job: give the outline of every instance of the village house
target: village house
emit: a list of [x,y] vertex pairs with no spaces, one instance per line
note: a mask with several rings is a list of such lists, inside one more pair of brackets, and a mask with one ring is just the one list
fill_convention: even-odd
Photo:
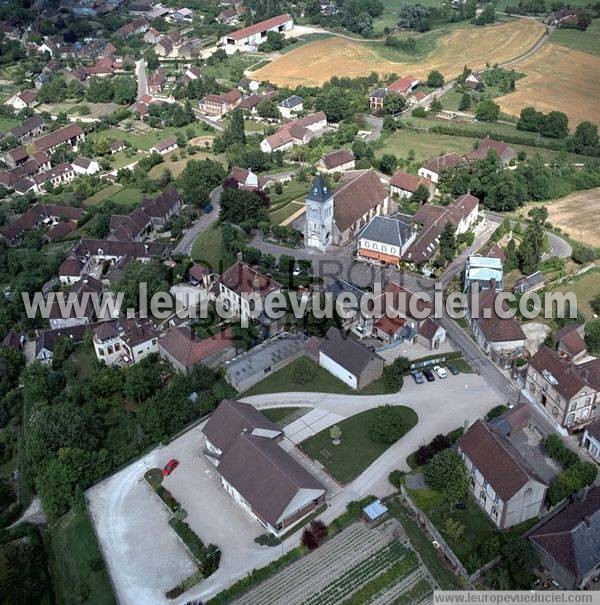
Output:
[[103,291],[103,283],[89,275],[85,275],[75,283],[73,289],[69,292],[60,291],[56,293],[56,298],[50,309],[49,317],[48,318],[51,329],[56,329],[91,323],[101,318],[96,317],[93,302],[90,297],[92,295],[101,295]]
[[523,355],[525,343],[525,335],[519,323],[514,316],[507,317],[508,303],[503,298],[501,306],[505,313],[499,313],[497,309],[500,305],[495,302],[500,293],[493,288],[480,291],[474,302],[472,296],[467,296],[466,318],[475,340],[482,350],[504,369],[511,367],[515,359]]
[[54,347],[56,343],[63,339],[68,339],[74,344],[79,344],[83,342],[87,331],[92,329],[97,324],[80,324],[64,328],[45,330],[37,333],[34,360],[39,361],[46,365],[51,363],[53,358]]
[[295,145],[300,145],[308,143],[311,139],[321,134],[327,128],[327,121],[325,113],[321,111],[299,118],[293,120],[282,125],[280,129],[274,134],[262,140],[260,144],[260,150],[268,154],[278,150],[284,151]]
[[20,125],[16,126],[9,131],[9,134],[15,137],[20,143],[24,143],[40,135],[45,130],[46,122],[40,115],[34,115],[24,120]]
[[167,80],[167,78],[163,67],[159,66],[151,75],[148,81],[148,87],[151,93],[155,94],[163,90]]
[[261,102],[269,98],[269,97],[265,95],[256,94],[252,94],[242,99],[238,105],[238,108],[252,115],[257,114],[258,107]]
[[563,358],[556,352],[543,345],[531,358],[527,367],[524,394],[542,410],[558,431],[564,434],[580,429],[597,418],[596,405],[600,388],[600,360],[596,359],[579,364],[575,364]]
[[268,188],[276,182],[283,182],[290,179],[292,177],[279,178],[275,179],[268,175],[258,176],[253,172],[251,170],[243,169],[237,166],[233,166],[227,178],[236,182],[238,188],[248,190],[264,190]]
[[14,108],[15,110],[20,111],[23,109],[30,107],[35,103],[37,96],[37,91],[34,89],[30,89],[9,97],[5,104],[10,106]]
[[429,193],[429,200],[435,192],[436,187],[432,181],[425,177],[418,176],[398,170],[392,175],[390,182],[390,191],[392,195],[396,195],[402,198],[410,199],[418,187],[421,186],[425,187]]
[[272,153],[276,151],[285,151],[292,148],[294,145],[294,139],[289,131],[281,129],[272,135],[268,136],[260,142],[260,149],[265,153]]
[[397,266],[416,236],[416,231],[413,226],[412,219],[409,215],[398,214],[393,216],[374,216],[371,220],[357,236],[357,259]]
[[587,346],[584,339],[585,333],[585,323],[580,324],[570,324],[562,328],[553,334],[553,338],[556,345],[556,349],[559,355],[568,361],[576,362],[587,356]]
[[199,105],[200,111],[208,115],[221,117],[240,103],[241,97],[241,92],[237,89],[233,89],[228,92],[223,94],[209,94],[200,100]]
[[144,34],[150,27],[148,22],[145,19],[141,18],[130,22],[124,25],[115,31],[114,34],[117,37],[125,39],[133,36],[139,34]]
[[304,242],[306,246],[326,250],[329,245],[343,245],[351,241],[367,224],[375,215],[387,215],[389,210],[389,193],[375,172],[371,169],[344,174],[337,190],[331,192],[319,172],[305,200]]
[[128,318],[101,322],[93,330],[93,336],[92,340],[96,356],[99,361],[103,361],[108,365],[114,365],[119,366],[135,364],[151,354],[159,352],[158,341],[158,332],[149,319]]
[[[417,344],[431,351],[439,349],[446,339],[446,330],[432,318],[433,312],[432,302],[420,300],[417,295],[399,284],[394,282],[389,282],[382,294],[382,309],[384,313],[381,317],[374,321],[370,332],[377,338],[385,343],[400,342],[405,342],[412,345]],[[413,308],[423,309],[427,312],[425,317],[417,317],[415,313],[411,311],[411,305],[417,305]],[[392,309],[387,309],[383,307],[386,295],[391,301]]]
[[454,228],[454,232],[457,236],[470,230],[478,220],[479,206],[479,199],[466,193],[447,206],[439,206],[427,203],[422,206],[413,217],[414,223],[421,226],[415,239],[404,255],[403,261],[410,265],[425,266],[432,258],[438,249],[440,236],[446,224],[450,223]]
[[186,7],[177,9],[173,12],[171,17],[174,22],[179,23],[191,23],[193,19],[194,14],[193,10]]
[[193,286],[208,289],[213,286],[214,272],[210,268],[200,263],[194,263],[190,268],[188,272],[188,283]]
[[223,487],[240,507],[247,511],[250,517],[262,525],[267,531],[276,536],[280,536],[325,502],[325,487],[286,451],[278,445],[283,436],[281,429],[248,403],[223,400],[202,429],[206,440],[204,452],[210,461],[217,466]]
[[503,142],[494,140],[487,137],[481,141],[476,149],[464,155],[464,160],[470,164],[482,160],[486,158],[490,150],[495,151],[499,158],[501,163],[504,167],[508,166],[512,160],[516,157],[517,153],[514,149]]
[[326,174],[342,173],[348,170],[355,170],[355,156],[351,149],[340,149],[326,154],[316,163],[316,167],[319,172]]
[[578,17],[576,9],[572,8],[562,8],[555,11],[549,13],[544,20],[545,24],[555,27],[560,27],[561,24],[568,22],[576,22]]
[[230,328],[204,339],[197,336],[189,327],[181,325],[170,329],[159,338],[159,350],[161,357],[170,362],[175,369],[183,373],[188,373],[198,362],[210,368],[220,367],[226,361],[234,356],[236,352],[232,333]]
[[87,158],[82,156],[79,156],[73,161],[72,166],[75,173],[81,175],[91,175],[95,174],[100,171],[99,163],[95,160]]
[[256,80],[250,78],[244,77],[238,82],[237,86],[240,91],[247,92],[257,92],[260,87],[260,82]]
[[383,108],[385,98],[389,93],[394,93],[406,96],[413,92],[419,85],[420,81],[416,78],[412,76],[404,76],[383,87],[379,87],[373,90],[369,95],[369,105],[372,110],[378,110]]
[[241,354],[226,362],[224,366],[226,379],[238,392],[242,393],[273,373],[281,369],[304,354],[306,337],[302,333],[297,334],[286,334],[278,335]]
[[173,135],[173,136],[157,141],[154,145],[149,148],[149,153],[157,153],[160,155],[164,155],[178,148],[177,136]]
[[30,179],[34,175],[39,174],[51,168],[49,155],[44,152],[37,152],[24,162],[13,168],[0,172],[0,184],[8,189],[12,189],[17,195],[23,195],[30,191],[34,191],[36,187],[35,183]]
[[297,95],[293,95],[276,104],[279,112],[283,118],[291,119],[298,113],[303,111],[303,99]]
[[292,16],[288,14],[283,14],[230,33],[222,37],[220,43],[228,53],[232,53],[237,50],[242,51],[248,50],[249,47],[256,47],[266,41],[268,32],[275,32],[282,33],[292,30],[294,26],[294,21]]
[[546,518],[541,525],[535,528],[529,537],[543,567],[562,589],[569,590],[584,589],[597,574],[600,561],[600,541],[598,537],[600,533],[600,487],[596,486],[590,488]]
[[34,191],[41,192],[46,191],[50,183],[53,187],[71,182],[76,178],[77,174],[71,164],[66,162],[38,174],[32,176],[31,179],[34,184]]
[[[224,307],[237,315],[244,321],[248,321],[252,319],[250,312],[250,302],[246,297],[250,295],[256,295],[261,298],[263,306],[268,295],[280,291],[282,286],[269,275],[265,275],[241,260],[241,254],[239,254],[237,262],[224,272],[218,279],[218,296]],[[259,319],[265,326],[270,324],[270,319],[262,315]],[[276,330],[277,321],[269,326]]]
[[471,89],[475,89],[483,83],[483,78],[479,72],[472,72],[465,78],[465,86]]
[[228,8],[223,10],[217,15],[216,19],[219,23],[223,23],[229,25],[233,25],[239,22],[239,12],[237,8],[233,7]]
[[155,45],[163,34],[159,31],[153,27],[151,27],[144,33],[143,40],[148,44]]
[[111,154],[111,155],[119,152],[125,149],[125,144],[123,140],[117,139],[116,139],[109,144],[109,150]]
[[384,359],[359,342],[346,337],[336,327],[331,327],[322,339],[314,337],[307,342],[307,352],[312,358],[317,360],[318,364],[354,390],[361,390],[369,384],[382,376],[384,367]]
[[470,490],[474,498],[495,525],[502,530],[516,525],[539,515],[543,507],[547,486],[543,480],[521,455],[508,439],[503,438],[488,426],[482,419],[477,419],[457,441],[458,451],[463,459],[469,480]]
[[600,420],[596,419],[585,427],[582,439],[581,440],[581,447],[586,450],[593,459],[598,463],[600,463]]
[[418,171],[418,175],[422,177],[427,178],[434,183],[438,184],[440,175],[443,171],[448,170],[461,163],[464,161],[459,154],[452,152],[429,161],[422,167]]

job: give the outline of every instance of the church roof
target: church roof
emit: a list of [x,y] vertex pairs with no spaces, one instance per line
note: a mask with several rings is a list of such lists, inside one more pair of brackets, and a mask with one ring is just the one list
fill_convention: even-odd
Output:
[[317,175],[308,193],[307,198],[313,201],[323,203],[330,199],[332,195],[331,191],[327,185],[321,174],[317,174]]

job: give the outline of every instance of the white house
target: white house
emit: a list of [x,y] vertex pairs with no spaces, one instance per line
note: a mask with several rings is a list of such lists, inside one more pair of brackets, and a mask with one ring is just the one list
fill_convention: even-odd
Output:
[[297,95],[293,95],[280,102],[277,106],[280,113],[282,117],[290,119],[296,114],[303,111],[303,99]]
[[102,322],[93,330],[93,343],[97,359],[104,362],[108,365],[130,365],[138,362],[152,353],[159,353],[158,336],[157,331],[149,320],[125,319]]
[[428,179],[437,184],[439,181],[440,174],[444,171],[452,168],[460,163],[465,162],[459,154],[452,152],[431,160],[418,170],[418,175]]
[[249,50],[249,47],[258,46],[266,41],[268,32],[274,32],[283,33],[292,30],[294,26],[293,17],[288,14],[282,14],[230,33],[222,37],[220,43],[230,55],[236,51],[240,51]]
[[357,256],[365,260],[379,262],[397,266],[400,260],[416,237],[416,232],[409,217],[404,215],[391,217],[376,215],[357,236]]
[[596,420],[585,427],[585,429],[581,443],[583,448],[587,450],[590,455],[596,462],[600,463],[600,420]]
[[99,163],[95,160],[79,156],[73,161],[72,166],[75,173],[80,174],[92,175],[100,171]]

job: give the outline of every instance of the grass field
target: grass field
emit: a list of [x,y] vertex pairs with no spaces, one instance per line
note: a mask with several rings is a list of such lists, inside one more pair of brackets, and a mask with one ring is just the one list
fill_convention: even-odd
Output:
[[111,195],[111,199],[115,201],[116,203],[129,206],[134,207],[141,201],[144,196],[142,192],[137,189],[127,187],[123,188]]
[[530,20],[520,19],[492,27],[448,29],[449,33],[440,38],[435,49],[425,57],[416,60],[406,59],[395,61],[389,60],[389,50],[381,43],[363,43],[337,37],[306,44],[254,72],[254,77],[281,85],[320,85],[335,75],[353,76],[368,75],[371,71],[409,73],[424,80],[431,69],[437,69],[447,77],[457,76],[465,64],[476,70],[484,67],[486,62],[493,63],[507,61],[520,55],[532,47],[543,33],[543,26]]
[[[600,240],[600,188],[574,192],[563,198],[542,203],[548,210],[549,220],[553,226],[559,228],[573,239],[594,247],[598,247]],[[541,204],[528,204],[521,209],[520,213],[525,216],[531,207]]]
[[279,408],[273,408],[262,410],[261,411],[263,415],[280,427],[284,427],[305,414],[309,412],[312,409],[308,407],[281,407]]
[[[355,415],[342,421],[338,425],[342,432],[341,441],[338,445],[332,445],[329,427],[298,444],[307,455],[323,464],[329,474],[342,484],[347,484],[357,477],[388,449],[392,444],[376,442],[369,437],[369,427],[372,418],[380,412],[375,408]],[[416,413],[411,408],[399,406],[402,411],[408,433],[417,423],[418,418]]]
[[116,603],[107,572],[93,530],[88,514],[84,506],[80,505],[74,508],[50,528],[50,565],[59,602],[68,605],[74,605],[84,602],[96,605],[111,605]]
[[[216,160],[223,161],[223,156],[213,155],[207,152],[197,152],[193,155],[186,154],[185,158],[181,158],[181,150],[177,150],[164,155],[164,162],[152,167],[148,174],[151,178],[155,179],[161,176],[164,170],[167,169],[171,172],[173,178],[177,178],[185,168],[189,160],[193,159],[198,160],[202,160],[210,157],[211,159]],[[174,155],[177,159],[173,160]]]
[[122,190],[122,186],[117,184],[112,184],[107,187],[103,188],[84,200],[84,205],[87,207],[97,204],[109,198]]
[[204,229],[199,235],[194,242],[191,253],[191,257],[195,261],[207,263],[210,267],[218,267],[221,259],[221,249],[222,233],[220,225],[218,223]]
[[4,132],[11,129],[20,123],[19,119],[14,118],[4,117],[0,117],[0,132]]
[[576,50],[599,56],[600,56],[600,19],[595,19],[590,25],[586,31],[581,31],[573,29],[559,29],[554,31],[549,38],[551,42]]
[[594,313],[590,304],[591,300],[600,293],[600,270],[591,270],[568,281],[564,284],[557,288],[553,289],[554,292],[573,292],[577,298],[577,305],[578,311],[582,313],[587,320],[593,319]]
[[282,207],[274,211],[269,213],[270,221],[275,225],[281,225],[287,219],[295,213],[302,209],[305,205],[303,201],[299,200],[300,201],[291,201],[287,203]]
[[496,99],[504,113],[517,116],[523,107],[534,105],[540,111],[547,112],[556,110],[565,112],[569,116],[571,129],[580,121],[588,120],[600,125],[600,107],[597,100],[600,96],[600,79],[594,76],[600,69],[600,57],[554,44],[547,44],[531,57],[518,64],[519,71],[525,73],[525,77],[516,82],[517,91]]

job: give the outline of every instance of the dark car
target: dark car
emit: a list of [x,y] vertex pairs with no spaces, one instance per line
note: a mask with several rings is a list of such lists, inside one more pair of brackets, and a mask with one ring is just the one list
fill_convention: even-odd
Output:
[[423,384],[424,382],[424,377],[423,375],[420,371],[414,370],[410,372],[416,384]]
[[448,365],[447,363],[447,368],[453,376],[454,375],[458,375],[460,372],[458,368],[453,364],[449,363]]
[[428,382],[432,382],[435,381],[435,377],[432,371],[428,369],[424,369],[423,372],[423,374]]

